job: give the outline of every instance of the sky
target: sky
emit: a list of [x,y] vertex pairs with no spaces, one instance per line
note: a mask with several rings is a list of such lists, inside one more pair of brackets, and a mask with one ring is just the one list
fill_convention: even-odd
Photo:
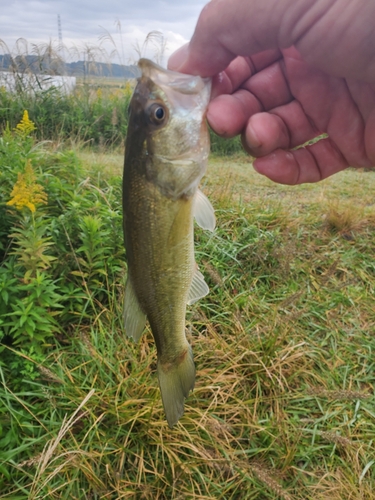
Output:
[[[53,46],[59,47],[58,16],[60,16],[62,37],[64,49],[63,54],[67,61],[83,59],[86,51],[97,51],[96,60],[110,58],[112,62],[127,64],[135,63],[140,55],[156,59],[155,53],[161,54],[160,47],[165,45],[163,60],[158,62],[165,63],[171,53],[190,39],[200,12],[208,0],[0,0],[0,53],[11,52],[33,53],[37,47],[52,42]],[[149,42],[144,46],[147,35],[152,32],[161,33],[151,37]]]

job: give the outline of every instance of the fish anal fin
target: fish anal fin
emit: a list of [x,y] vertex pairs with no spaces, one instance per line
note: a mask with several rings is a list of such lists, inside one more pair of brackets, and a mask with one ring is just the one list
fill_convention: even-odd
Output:
[[187,302],[188,306],[194,303],[209,293],[209,288],[204,279],[203,274],[198,270],[198,266],[196,268],[189,291]]
[[129,277],[128,277],[125,289],[124,316],[123,314],[125,331],[128,337],[132,337],[135,341],[139,340],[142,334],[145,327],[146,321],[146,316],[141,309],[137,298],[135,294],[133,286]]
[[194,197],[193,213],[197,223],[201,228],[207,230],[214,231],[216,224],[216,219],[212,205],[208,199],[201,190],[198,189],[195,194]]
[[184,401],[187,397],[190,391],[193,390],[195,381],[195,368],[191,346],[187,344],[187,349],[172,363],[163,363],[158,360],[157,370],[163,405],[169,427],[173,427],[184,413]]

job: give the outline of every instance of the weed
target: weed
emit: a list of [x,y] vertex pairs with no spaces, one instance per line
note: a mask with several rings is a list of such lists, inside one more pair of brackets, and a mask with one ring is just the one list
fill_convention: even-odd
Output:
[[[0,164],[3,182],[0,183],[2,220],[0,235],[0,246],[2,262],[0,269],[0,334],[2,359],[0,363],[15,383],[14,388],[24,384],[20,375],[32,380],[39,377],[38,367],[52,346],[53,340],[64,332],[66,336],[76,322],[87,321],[101,309],[105,311],[109,304],[108,290],[116,287],[124,268],[120,207],[119,181],[116,186],[102,182],[100,186],[92,184],[88,178],[82,178],[77,158],[71,153],[57,153],[36,142],[34,125],[26,111],[14,132],[7,128],[0,142],[1,151]],[[21,355],[14,353],[19,347]]]

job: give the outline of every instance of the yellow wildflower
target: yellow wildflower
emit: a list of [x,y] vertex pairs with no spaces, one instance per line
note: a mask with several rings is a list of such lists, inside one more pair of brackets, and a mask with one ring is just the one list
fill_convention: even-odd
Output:
[[131,81],[127,80],[124,87],[123,92],[125,96],[130,98],[133,92],[134,88],[134,84],[131,83]]
[[15,184],[11,193],[11,200],[7,202],[7,205],[12,206],[20,210],[24,207],[28,207],[33,213],[36,211],[36,204],[47,204],[47,195],[44,191],[44,188],[36,182],[36,176],[33,170],[30,159],[27,160],[24,173],[19,173],[17,182]]
[[99,100],[103,99],[102,98],[102,95],[103,93],[101,88],[98,88],[96,92],[97,98]]
[[29,135],[30,133],[36,129],[34,122],[29,119],[28,111],[24,110],[23,116],[21,120],[17,125],[15,129],[14,129],[19,136],[25,137]]

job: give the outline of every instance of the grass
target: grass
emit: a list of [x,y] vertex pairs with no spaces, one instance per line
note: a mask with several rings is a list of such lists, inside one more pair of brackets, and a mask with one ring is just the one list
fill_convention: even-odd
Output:
[[[375,380],[374,235],[375,225],[374,172],[348,170],[319,184],[294,187],[279,186],[256,174],[247,158],[212,158],[203,185],[217,212],[217,230],[211,235],[196,228],[196,257],[210,287],[210,294],[187,310],[187,335],[193,347],[197,369],[196,388],[186,401],[185,414],[175,429],[167,428],[156,377],[156,353],[150,331],[145,332],[138,346],[125,337],[121,324],[123,283],[119,283],[106,306],[94,302],[92,318],[61,339],[38,369],[41,377],[15,389],[4,373],[1,378],[0,499],[159,499],[356,500],[374,499],[375,475],[374,445],[375,433],[374,384]],[[115,177],[121,175],[122,155],[93,154],[85,151],[79,155],[89,176]]]

